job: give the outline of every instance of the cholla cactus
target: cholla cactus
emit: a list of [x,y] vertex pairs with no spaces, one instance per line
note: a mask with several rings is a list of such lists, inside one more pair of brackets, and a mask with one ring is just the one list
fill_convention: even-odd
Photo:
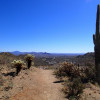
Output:
[[25,59],[27,63],[27,67],[30,68],[32,64],[32,60],[34,59],[34,56],[30,54],[27,54],[25,57]]
[[16,74],[19,75],[17,74],[21,71],[22,67],[25,63],[21,60],[15,60],[11,63],[12,65],[12,66],[16,68]]

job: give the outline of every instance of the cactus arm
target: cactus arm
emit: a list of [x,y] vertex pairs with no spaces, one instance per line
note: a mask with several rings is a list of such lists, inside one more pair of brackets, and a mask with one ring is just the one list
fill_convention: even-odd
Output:
[[94,45],[96,40],[94,33],[93,35],[93,39]]

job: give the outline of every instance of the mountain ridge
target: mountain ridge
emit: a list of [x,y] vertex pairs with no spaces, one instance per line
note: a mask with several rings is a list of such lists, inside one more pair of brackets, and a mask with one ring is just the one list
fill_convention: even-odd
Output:
[[[73,56],[84,55],[86,53],[54,53],[40,52],[23,52],[17,51],[13,51],[11,52],[3,52],[6,53],[10,53],[17,56],[22,55],[31,54],[37,57],[46,57],[59,56]],[[0,53],[4,53],[2,52],[0,52]]]

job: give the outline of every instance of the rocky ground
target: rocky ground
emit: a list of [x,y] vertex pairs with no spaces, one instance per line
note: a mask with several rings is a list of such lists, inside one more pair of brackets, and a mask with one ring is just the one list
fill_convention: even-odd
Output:
[[[14,100],[66,100],[66,99],[62,91],[61,90],[63,86],[62,87],[61,83],[56,83],[57,80],[53,74],[53,71],[51,70],[47,70],[39,68],[32,68],[29,70],[24,70],[20,72],[18,76],[12,77],[14,78],[10,81],[12,81],[13,87],[7,91],[2,90],[2,94],[0,95],[4,96],[0,98],[3,100],[5,99],[9,100],[7,99]],[[5,93],[6,92],[8,93]]]
[[[36,68],[34,67],[29,70],[29,69],[22,70],[19,74],[18,76],[14,76],[14,70],[13,70],[10,72],[9,72],[5,69],[1,70],[2,78],[0,78],[0,100],[67,100],[67,98],[65,98],[65,96],[62,91],[63,86],[53,74],[53,70],[49,70],[41,68]],[[80,100],[100,100],[100,87],[96,85],[90,84],[91,83],[87,84],[86,88],[83,93]]]

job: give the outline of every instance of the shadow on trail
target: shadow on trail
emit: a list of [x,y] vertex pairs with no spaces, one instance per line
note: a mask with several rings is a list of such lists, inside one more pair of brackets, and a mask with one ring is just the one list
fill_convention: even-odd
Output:
[[10,76],[15,77],[16,75],[16,73],[14,72],[10,72],[8,73],[4,74],[6,73],[2,74],[5,76]]
[[65,81],[63,80],[59,80],[61,81],[55,81],[52,83],[61,83]]

